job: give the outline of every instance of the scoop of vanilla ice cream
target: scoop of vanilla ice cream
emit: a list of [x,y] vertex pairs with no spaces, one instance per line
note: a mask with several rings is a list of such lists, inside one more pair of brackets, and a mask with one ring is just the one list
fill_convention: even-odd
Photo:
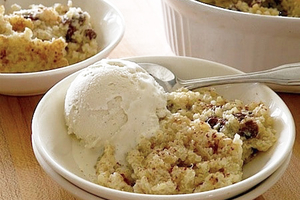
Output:
[[159,118],[165,117],[169,111],[166,107],[167,102],[166,95],[162,87],[145,70],[135,63],[117,59],[104,59],[84,69],[74,80],[71,84],[67,92],[65,99],[65,118],[69,134],[74,134],[85,143],[86,147],[92,148],[102,146],[107,140],[115,146],[116,159],[120,161],[125,159],[125,153],[135,146],[141,137],[150,137],[159,129]]

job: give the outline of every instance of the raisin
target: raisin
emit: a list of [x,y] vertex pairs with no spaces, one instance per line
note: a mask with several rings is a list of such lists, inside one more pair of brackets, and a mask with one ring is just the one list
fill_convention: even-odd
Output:
[[208,118],[206,122],[211,126],[212,129],[218,122],[219,121],[218,118],[214,117],[209,117],[211,118]]
[[219,132],[221,128],[226,124],[226,120],[222,118],[212,117],[209,118],[205,121],[211,126],[209,127],[213,128],[217,125],[219,125],[217,129]]
[[241,125],[243,126],[239,129],[238,133],[241,137],[245,137],[247,139],[255,138],[258,134],[258,126],[255,121],[250,120],[252,121],[248,121]]
[[95,39],[97,36],[96,32],[91,29],[86,29],[84,33],[85,33],[85,36],[89,38],[89,40]]
[[71,42],[72,41],[72,37],[76,30],[77,29],[73,26],[71,25],[70,24],[66,34],[66,42]]

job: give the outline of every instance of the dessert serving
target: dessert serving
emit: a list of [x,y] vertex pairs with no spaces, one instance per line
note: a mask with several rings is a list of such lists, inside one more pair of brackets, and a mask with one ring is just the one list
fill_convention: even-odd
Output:
[[96,54],[98,50],[98,45],[96,40],[97,34],[94,30],[91,21],[89,13],[85,12],[81,8],[72,6],[72,1],[69,0],[67,5],[57,3],[50,7],[38,4],[29,6],[29,8],[23,8],[15,4],[11,6],[11,9],[6,11],[3,5],[0,6],[0,68],[0,72],[32,72],[41,71],[58,68],[79,62]]
[[69,134],[74,135],[88,148],[102,147],[104,150],[95,164],[97,177],[94,182],[104,186],[124,191],[147,194],[183,194],[207,191],[231,185],[242,180],[244,165],[252,160],[259,152],[268,151],[277,141],[273,118],[269,115],[269,109],[261,102],[253,102],[246,104],[239,100],[227,100],[221,96],[212,88],[202,88],[192,91],[183,88],[171,93],[165,93],[152,77],[136,63],[120,60],[102,60],[83,70],[74,80],[68,89],[65,101],[65,116]]

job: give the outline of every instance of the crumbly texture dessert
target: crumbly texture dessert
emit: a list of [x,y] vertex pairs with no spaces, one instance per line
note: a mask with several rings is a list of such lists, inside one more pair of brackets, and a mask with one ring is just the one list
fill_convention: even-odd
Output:
[[300,17],[300,1],[298,0],[196,0],[199,1],[212,5],[228,9],[233,10],[252,13],[255,14],[268,15],[281,16],[296,17]]
[[243,170],[243,165],[253,159],[258,152],[268,150],[276,141],[276,134],[273,128],[273,119],[270,115],[267,107],[261,102],[246,104],[239,100],[229,101],[216,93],[213,88],[194,91],[183,89],[168,94],[168,100],[167,107],[170,113],[159,121],[160,128],[152,138],[143,138],[133,150],[129,151],[126,158],[128,164],[119,164],[114,157],[114,146],[108,143],[106,144],[103,155],[100,156],[96,166],[97,178],[96,182],[101,185],[124,191],[149,194],[180,194],[201,192],[219,188],[233,184],[242,180]]
[[92,26],[89,14],[80,8],[72,6],[72,1],[68,1],[68,5],[55,4],[51,7],[47,7],[42,5],[30,5],[28,9],[23,9],[18,5],[14,4],[6,15],[4,5],[0,5],[0,72],[29,72],[42,71],[61,67],[76,63],[96,54],[98,49],[98,45],[96,39],[97,35]]

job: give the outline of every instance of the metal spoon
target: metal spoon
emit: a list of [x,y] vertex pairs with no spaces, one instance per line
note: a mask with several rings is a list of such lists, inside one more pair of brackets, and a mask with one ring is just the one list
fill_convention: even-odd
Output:
[[232,75],[219,76],[213,77],[201,78],[197,79],[183,80],[175,76],[174,73],[165,67],[157,64],[151,63],[137,63],[154,77],[157,82],[163,87],[166,92],[170,92],[175,90],[181,87],[185,87],[189,89],[193,89],[201,87],[234,83],[245,83],[251,82],[268,83],[289,86],[295,86],[300,85],[300,63],[296,63],[283,65],[269,70],[260,71],[256,72]]

